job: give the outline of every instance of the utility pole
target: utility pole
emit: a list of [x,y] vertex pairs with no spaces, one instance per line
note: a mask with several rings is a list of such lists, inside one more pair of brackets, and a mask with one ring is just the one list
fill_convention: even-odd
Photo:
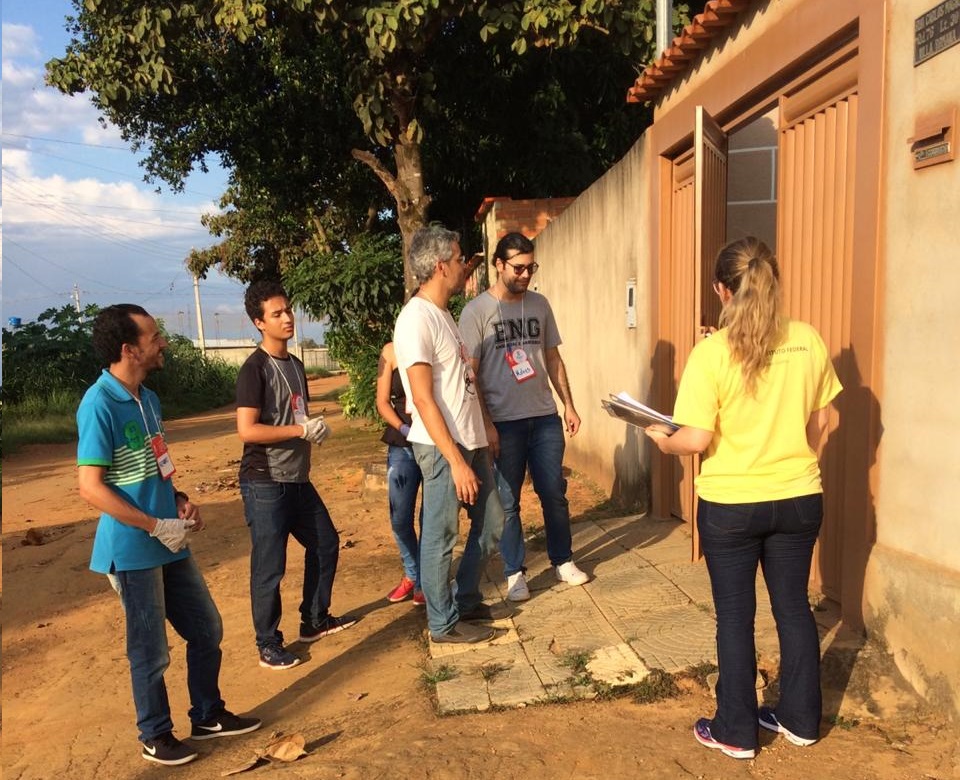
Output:
[[184,330],[184,317],[185,313],[182,309],[178,311],[179,331],[181,336],[185,335]]
[[672,23],[673,25],[673,4],[672,0],[657,0],[656,5],[656,44],[657,50],[655,56],[658,58],[670,46],[673,36]]
[[194,275],[194,290],[197,315],[198,335],[199,348],[204,356],[206,353],[206,348],[204,336],[202,314],[199,286],[199,277]]
[[82,310],[80,298],[80,290],[76,282],[73,287],[72,295],[75,305],[75,309],[77,313],[79,319],[81,318]]

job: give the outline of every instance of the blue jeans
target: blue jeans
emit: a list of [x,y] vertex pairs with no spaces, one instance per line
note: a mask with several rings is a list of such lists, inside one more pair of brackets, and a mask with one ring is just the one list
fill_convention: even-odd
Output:
[[223,632],[221,618],[193,556],[163,566],[148,569],[116,572],[109,578],[119,595],[125,612],[127,657],[130,665],[134,702],[140,741],[150,740],[173,730],[164,675],[170,661],[165,622],[169,620],[174,629],[186,642],[187,684],[191,706],[188,715],[192,723],[203,723],[217,716],[225,708],[218,685],[222,654],[220,648]]
[[551,564],[559,565],[572,559],[572,544],[568,502],[566,498],[566,483],[562,471],[565,442],[563,424],[558,414],[495,423],[500,439],[500,452],[496,462],[497,484],[505,518],[500,550],[504,563],[504,573],[508,576],[524,570],[525,550],[523,530],[520,517],[520,498],[527,467],[542,507],[548,554]]
[[779,722],[802,738],[818,738],[822,704],[819,671],[819,639],[816,625],[808,600],[808,583],[813,549],[824,513],[821,493],[782,500],[741,504],[719,504],[700,499],[697,520],[700,537],[710,577],[717,618],[717,638],[719,678],[716,688],[717,710],[711,725],[711,734],[721,742],[743,748],[757,748],[758,740],[754,622],[756,610],[756,570],[759,562],[766,583],[777,628],[781,655],[780,674],[780,699],[775,711]]
[[[419,565],[419,545],[414,520],[417,494],[422,482],[422,476],[411,447],[404,447],[388,445],[387,465],[388,494],[391,528],[400,553],[405,576],[415,583],[416,588],[420,588]],[[418,522],[422,530],[423,516],[423,508],[422,503]]]
[[458,622],[460,613],[467,612],[481,603],[480,580],[487,561],[497,548],[503,526],[503,511],[494,488],[494,481],[487,448],[467,450],[460,446],[460,451],[479,479],[480,487],[476,503],[466,506],[470,526],[456,578],[457,594],[454,602],[449,583],[453,551],[458,535],[460,501],[457,496],[449,465],[436,446],[414,443],[413,449],[423,477],[423,504],[424,508],[420,547],[420,567],[421,585],[426,601],[427,622],[430,632],[435,635],[446,633]]
[[285,573],[288,537],[292,534],[304,549],[304,576],[300,608],[301,622],[310,627],[316,626],[328,615],[339,554],[339,535],[320,496],[310,482],[296,483],[244,480],[240,484],[245,516],[252,542],[250,583],[253,620],[258,648],[283,643],[283,635],[279,628],[282,612],[280,584]]

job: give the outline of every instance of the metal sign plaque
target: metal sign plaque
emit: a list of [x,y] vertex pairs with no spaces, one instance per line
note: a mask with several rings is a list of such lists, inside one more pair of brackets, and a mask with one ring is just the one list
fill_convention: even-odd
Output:
[[960,42],[960,0],[945,0],[915,20],[914,67]]

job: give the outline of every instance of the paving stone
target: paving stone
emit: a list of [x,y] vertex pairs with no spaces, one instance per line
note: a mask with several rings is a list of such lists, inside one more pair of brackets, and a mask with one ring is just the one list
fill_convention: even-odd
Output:
[[682,671],[691,666],[704,662],[716,662],[716,630],[714,616],[691,604],[686,606],[654,610],[626,620],[612,621],[638,655],[649,668],[657,668],[672,673]]
[[585,587],[599,607],[608,618],[617,617],[623,618],[647,611],[673,605],[682,605],[690,603],[690,599],[675,585],[654,567],[627,566],[618,570],[605,572]]
[[572,545],[574,560],[579,563],[590,561],[607,559],[622,554],[624,547],[602,527],[591,521],[587,521],[572,526]]
[[572,587],[565,585],[560,588],[543,592],[529,602],[529,606],[516,614],[513,621],[523,642],[536,638],[559,642],[566,647],[584,647],[590,649],[619,642],[620,638],[596,606],[584,587]]
[[478,675],[466,675],[437,683],[436,692],[439,714],[448,714],[473,711],[487,711],[491,705],[487,689],[486,681]]
[[488,693],[491,703],[496,706],[509,707],[523,706],[542,699],[546,692],[542,683],[534,668],[529,665],[524,657],[522,662],[515,663],[488,677],[487,681]]
[[667,563],[656,566],[658,570],[681,590],[695,603],[713,606],[713,601],[709,575],[704,561],[694,563]]
[[587,669],[593,679],[615,688],[633,685],[642,681],[650,672],[629,645],[625,643],[598,649],[587,664]]

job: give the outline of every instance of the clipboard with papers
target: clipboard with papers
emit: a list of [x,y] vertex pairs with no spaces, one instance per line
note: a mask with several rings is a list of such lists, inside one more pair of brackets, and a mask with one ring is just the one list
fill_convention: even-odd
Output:
[[612,416],[640,428],[644,428],[656,423],[665,425],[676,431],[680,426],[676,425],[669,415],[665,415],[637,401],[624,391],[615,395],[611,394],[607,400],[601,400],[602,407]]

